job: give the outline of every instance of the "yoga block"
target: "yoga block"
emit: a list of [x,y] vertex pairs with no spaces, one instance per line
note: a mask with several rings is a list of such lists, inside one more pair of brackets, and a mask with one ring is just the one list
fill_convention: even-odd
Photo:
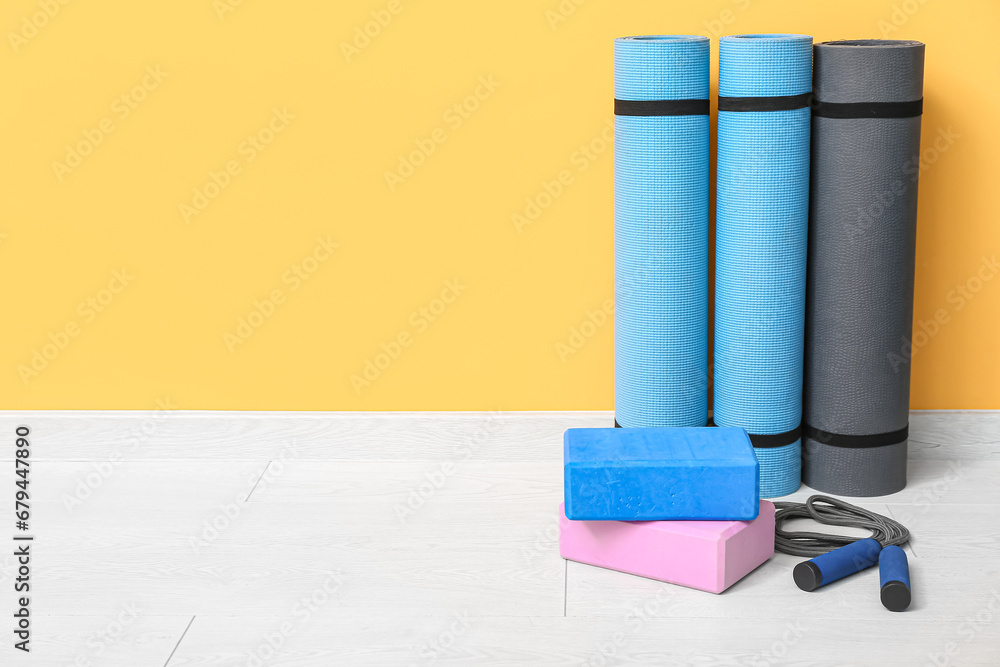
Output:
[[771,502],[760,500],[758,517],[751,521],[659,521],[637,522],[602,521],[574,521],[567,518],[564,511],[560,512],[560,554],[566,559],[714,593],[721,593],[769,559],[774,551],[775,508]]
[[747,433],[741,428],[592,428],[566,430],[564,437],[564,500],[567,517],[574,520],[752,520],[757,516],[759,495],[758,463]]

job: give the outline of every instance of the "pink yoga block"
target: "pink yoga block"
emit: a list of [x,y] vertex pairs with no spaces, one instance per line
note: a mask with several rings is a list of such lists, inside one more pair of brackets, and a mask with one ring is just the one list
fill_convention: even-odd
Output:
[[761,499],[758,517],[751,521],[572,521],[565,516],[564,507],[560,505],[560,550],[562,558],[715,593],[721,593],[769,559],[774,551],[775,508],[772,503]]

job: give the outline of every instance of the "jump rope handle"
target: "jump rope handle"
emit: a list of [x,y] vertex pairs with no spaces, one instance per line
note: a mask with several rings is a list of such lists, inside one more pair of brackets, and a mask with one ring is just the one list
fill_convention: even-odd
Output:
[[879,556],[883,549],[877,540],[870,538],[864,538],[850,544],[796,565],[793,571],[793,578],[797,586],[804,591],[812,591],[822,586],[838,580],[872,566],[879,562]]
[[879,556],[880,584],[880,598],[884,607],[892,611],[903,611],[909,606],[911,598],[909,574],[907,557],[904,550],[897,546],[888,546],[883,549]]

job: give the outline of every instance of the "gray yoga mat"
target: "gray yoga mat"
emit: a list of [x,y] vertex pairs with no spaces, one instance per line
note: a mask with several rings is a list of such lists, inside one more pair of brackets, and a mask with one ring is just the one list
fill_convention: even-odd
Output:
[[923,87],[924,44],[913,41],[881,40],[847,40],[816,44],[814,51],[814,81],[804,383],[803,483],[817,490],[838,495],[871,496],[891,494],[905,487],[913,300],[919,148]]

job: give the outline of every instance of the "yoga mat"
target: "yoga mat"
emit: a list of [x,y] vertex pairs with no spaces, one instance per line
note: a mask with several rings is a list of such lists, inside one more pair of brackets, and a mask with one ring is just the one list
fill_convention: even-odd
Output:
[[626,427],[706,426],[708,410],[709,39],[698,36],[670,35],[619,38],[614,41],[615,91],[615,425]]
[[747,429],[760,465],[760,492],[763,499],[793,493],[800,485],[800,441],[807,231],[808,225],[810,110],[812,38],[804,35],[733,35],[720,39],[717,187],[714,379],[714,422],[720,426],[738,426]]
[[909,345],[912,329],[919,147],[921,118],[924,45],[915,41],[859,40],[821,43],[815,47],[815,64],[811,208],[805,369],[803,478],[811,488],[838,495],[871,496],[893,493],[905,487],[910,374]]

